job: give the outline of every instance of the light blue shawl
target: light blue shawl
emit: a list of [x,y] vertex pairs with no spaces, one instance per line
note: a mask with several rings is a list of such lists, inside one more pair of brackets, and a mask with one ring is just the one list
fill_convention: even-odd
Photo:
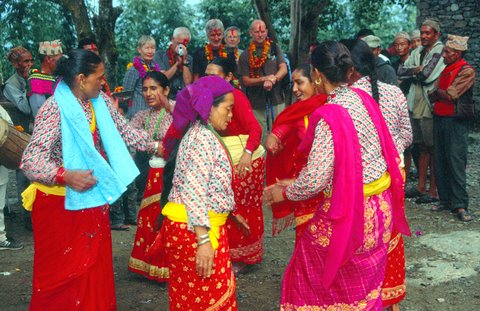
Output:
[[54,97],[59,107],[61,115],[62,149],[64,166],[66,170],[92,170],[97,182],[93,187],[83,192],[79,192],[67,186],[65,205],[66,210],[78,210],[96,207],[106,204],[111,204],[117,200],[139,173],[125,144],[116,127],[106,104],[102,96],[91,100],[95,114],[97,129],[102,141],[109,163],[105,160],[95,147],[89,125],[82,107],[67,85],[61,80],[54,93]]

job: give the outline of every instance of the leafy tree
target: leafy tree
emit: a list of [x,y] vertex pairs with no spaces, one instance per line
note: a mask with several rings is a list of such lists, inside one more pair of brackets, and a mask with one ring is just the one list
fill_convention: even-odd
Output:
[[199,5],[200,16],[202,17],[201,21],[202,25],[199,25],[200,35],[199,41],[202,42],[206,41],[206,35],[204,32],[205,23],[210,19],[217,18],[223,22],[225,28],[232,26],[238,27],[241,31],[241,38],[240,47],[244,49],[248,48],[248,45],[250,41],[250,37],[248,31],[251,22],[257,17],[253,7],[251,1],[247,0],[234,0],[222,2],[214,0],[202,0]]
[[[22,45],[31,51],[35,59],[38,59],[38,42],[43,41],[61,39],[67,50],[74,47],[76,42],[74,26],[68,13],[61,5],[53,4],[47,0],[34,0],[30,1],[14,0],[3,0],[0,9],[0,38],[1,54],[6,55],[11,48],[17,45]],[[0,61],[3,76],[5,81],[14,71],[6,57],[2,57]],[[35,65],[38,69],[39,64],[38,60]]]

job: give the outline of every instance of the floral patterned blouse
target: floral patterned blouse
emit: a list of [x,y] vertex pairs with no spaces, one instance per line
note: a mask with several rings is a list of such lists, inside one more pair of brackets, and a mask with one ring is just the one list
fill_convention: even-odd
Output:
[[[383,116],[389,129],[398,152],[401,155],[404,151],[412,142],[413,137],[406,99],[401,90],[401,89],[393,85],[387,84],[379,81],[378,86],[380,98],[379,99],[380,108]],[[363,77],[352,85],[352,87],[361,89],[371,95],[371,83],[369,77]]]
[[172,190],[169,196],[169,201],[185,205],[188,217],[188,228],[193,231],[193,226],[205,226],[210,228],[210,223],[208,213],[209,210],[219,213],[227,213],[233,210],[235,205],[232,187],[232,168],[229,157],[221,143],[214,133],[199,121],[196,121],[187,132],[180,143],[173,180],[173,185]]
[[[41,107],[35,119],[34,131],[30,141],[24,152],[20,167],[30,180],[39,182],[51,185],[55,183],[55,177],[58,170],[63,163],[62,152],[62,143],[60,115],[59,106],[52,95]],[[141,151],[155,152],[155,143],[145,131],[132,128],[127,121],[115,108],[107,95],[101,92],[101,95],[105,101],[110,112],[115,125],[124,141],[127,145]],[[88,101],[82,101],[78,100],[84,111],[88,122],[90,123],[92,119],[92,112]],[[95,146],[97,150],[102,151],[103,149],[100,135]]]
[[[167,131],[171,124],[173,120],[173,116],[165,109],[155,110],[157,109],[150,109],[148,110],[144,110],[137,112],[130,122],[130,126],[138,129],[142,129],[146,130],[150,137],[157,141],[162,141],[165,136]],[[169,101],[171,106],[175,104],[173,101]],[[163,115],[161,119],[160,118],[161,115]],[[164,111],[162,114],[162,110]]]
[[[377,132],[368,112],[359,96],[347,86],[340,86],[333,91],[329,96],[326,104],[337,104],[347,109],[352,119],[358,135],[361,149],[363,172],[363,183],[366,184],[374,181],[381,177],[387,168],[385,160],[382,155],[382,150]],[[309,156],[307,165],[303,168],[295,182],[287,187],[286,192],[288,199],[295,201],[305,200],[312,197],[324,189],[328,191],[331,189],[334,165],[334,147],[331,129],[323,119],[320,120],[315,129],[315,136]]]

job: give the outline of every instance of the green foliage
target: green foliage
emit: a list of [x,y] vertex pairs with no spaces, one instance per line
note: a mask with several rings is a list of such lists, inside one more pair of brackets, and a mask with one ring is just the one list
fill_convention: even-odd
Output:
[[213,0],[202,0],[199,4],[200,18],[201,24],[197,26],[200,33],[199,42],[206,42],[207,40],[204,28],[206,21],[215,18],[220,19],[224,25],[225,29],[231,26],[237,26],[241,31],[241,37],[240,48],[245,49],[247,48],[250,41],[248,30],[251,22],[257,18],[256,14],[251,1],[249,0],[240,0],[222,1],[224,2]]
[[[123,8],[123,12],[117,21],[115,32],[119,55],[116,77],[118,83],[122,82],[126,66],[136,54],[136,44],[139,37],[144,34],[151,35],[157,40],[158,47],[162,49],[168,47],[174,28],[181,26],[187,26],[192,33],[192,40],[189,46],[190,54],[206,41],[204,30],[205,22],[210,18],[220,18],[226,27],[234,25],[241,29],[241,47],[247,48],[249,40],[248,29],[252,20],[258,18],[254,9],[252,0],[231,0],[227,1],[201,0],[197,6],[193,7],[180,0],[118,0],[113,2]],[[398,31],[412,31],[415,27],[416,9],[414,0],[332,0],[320,17],[318,28],[318,41],[330,39],[336,40],[351,37],[361,28],[371,28],[382,40],[386,46]],[[16,45],[21,44],[32,51],[36,59],[38,41],[61,39],[67,50],[76,47],[76,36],[74,26],[70,16],[63,7],[48,0],[3,0],[0,9],[0,36],[1,54],[6,55],[9,49]],[[286,51],[289,41],[291,29],[290,18],[290,0],[267,0],[272,21],[282,48]],[[13,69],[4,56],[0,61],[0,71],[5,79],[13,73]],[[316,0],[305,0],[307,2],[314,5]],[[91,7],[89,13],[91,18],[94,11]],[[85,1],[90,5],[95,2]],[[303,8],[308,10],[308,5]]]
[[318,40],[321,41],[329,39],[335,40],[354,37],[357,32],[363,28],[370,28],[384,43],[385,47],[392,41],[396,33],[400,31],[410,31],[416,28],[416,13],[415,2],[412,0],[382,0],[378,1],[370,0],[342,0],[333,2],[326,9],[320,18]]
[[[37,59],[38,43],[42,41],[61,39],[67,50],[73,48],[76,42],[75,33],[73,23],[64,8],[47,0],[33,0],[29,1],[19,0],[3,0],[0,9],[0,37],[1,55],[6,55],[11,48],[18,45],[22,45],[31,51],[35,59]],[[15,71],[4,56],[0,61],[0,65],[4,81]],[[40,64],[36,60],[35,67],[38,68]]]

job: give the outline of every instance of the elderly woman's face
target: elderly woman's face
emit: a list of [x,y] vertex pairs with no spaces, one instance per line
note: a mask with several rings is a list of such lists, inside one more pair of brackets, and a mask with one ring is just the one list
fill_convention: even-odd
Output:
[[211,113],[210,111],[209,121],[215,130],[220,131],[224,131],[227,127],[231,120],[233,115],[232,111],[234,103],[234,97],[232,92],[226,94],[223,101],[216,107],[212,106]]
[[79,80],[80,85],[80,89],[83,93],[83,98],[86,99],[97,98],[104,84],[104,67],[103,63],[100,63],[94,72],[87,76],[80,75]]
[[156,49],[155,44],[152,42],[148,42],[141,47],[137,49],[140,55],[140,59],[141,57],[144,61],[149,62],[153,60]]

